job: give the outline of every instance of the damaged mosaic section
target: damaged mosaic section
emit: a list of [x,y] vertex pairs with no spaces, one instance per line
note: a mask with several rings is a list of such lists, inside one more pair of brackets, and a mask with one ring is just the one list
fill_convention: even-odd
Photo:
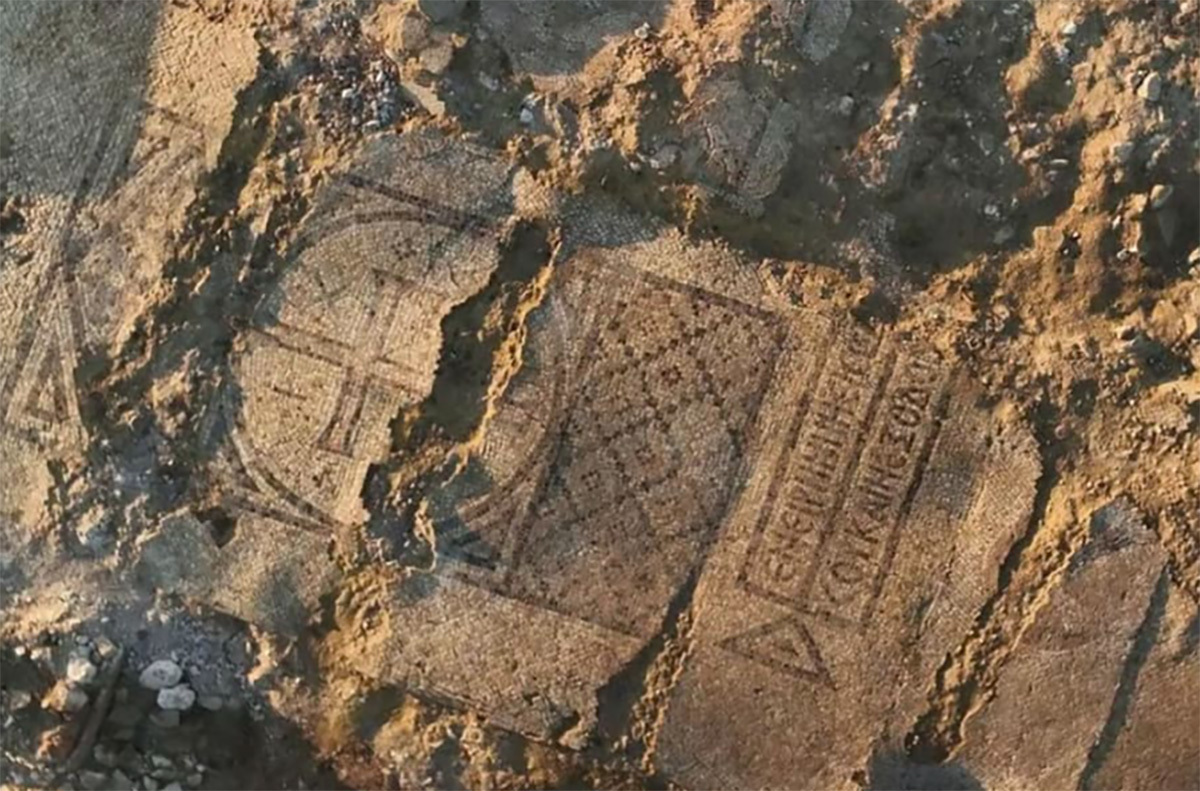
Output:
[[1200,744],[1196,507],[1197,260],[1189,121],[1195,4],[1060,6],[777,0],[768,3],[403,0],[337,3],[0,3],[0,637],[3,780],[20,787],[205,786],[859,788],[1194,787]]
[[[116,541],[115,523],[123,521],[95,501],[105,493],[88,493],[51,518],[48,510],[57,498],[46,494],[65,485],[62,479],[97,440],[86,427],[87,394],[79,385],[81,374],[128,341],[161,276],[175,233],[234,118],[237,93],[256,75],[256,51],[247,32],[214,25],[205,39],[227,53],[219,67],[175,64],[182,29],[191,21],[186,10],[122,7],[109,14],[82,4],[5,4],[0,25],[7,74],[0,91],[5,110],[0,136],[4,142],[0,168],[6,210],[19,232],[7,227],[0,251],[0,423],[0,520],[10,523],[3,540],[13,552],[21,552],[50,518],[64,522],[63,541],[70,552],[85,555],[111,551]],[[38,52],[11,59],[47,30],[57,38],[37,44]]]
[[[286,276],[259,302],[251,328],[230,359],[234,377],[217,396],[209,411],[210,433],[229,425],[214,466],[220,514],[234,525],[228,546],[219,546],[202,531],[151,539],[164,544],[149,562],[173,563],[193,552],[214,557],[214,568],[231,564],[240,594],[221,593],[217,606],[247,620],[287,632],[299,630],[337,579],[330,548],[338,531],[365,519],[361,495],[368,468],[389,456],[391,420],[402,410],[420,404],[431,392],[441,349],[441,322],[447,312],[487,284],[499,258],[498,233],[513,209],[509,168],[475,148],[428,134],[380,141],[322,190],[289,251]],[[211,589],[205,569],[191,568],[200,592]],[[295,546],[296,553],[274,553],[270,546]],[[470,175],[466,190],[457,180]]]
[[[819,782],[862,758],[891,723],[910,721],[929,677],[990,592],[979,584],[1027,521],[1037,466],[1028,437],[998,433],[974,404],[971,388],[925,345],[821,310],[797,309],[766,290],[756,270],[719,246],[699,245],[602,204],[583,201],[562,206],[561,237],[546,292],[527,320],[520,363],[460,469],[425,494],[436,559],[429,569],[408,569],[389,595],[384,621],[355,647],[358,672],[469,706],[508,728],[579,748],[600,737],[601,690],[632,667],[671,622],[687,618],[686,656],[665,693],[665,710],[653,736],[661,772],[687,783],[769,784],[802,775]],[[363,520],[360,496],[369,466],[388,457],[389,420],[430,395],[442,351],[442,318],[486,286],[498,266],[498,232],[515,210],[511,172],[492,156],[432,134],[418,133],[369,147],[360,161],[323,189],[291,250],[292,267],[261,309],[233,364],[238,377],[217,406],[235,425],[227,446],[223,508],[238,524],[228,545],[169,549],[166,535],[148,538],[142,561],[152,567],[186,555],[209,558],[208,570],[228,566],[238,586],[200,584],[185,591],[248,620],[294,630],[337,580],[327,546],[340,528]],[[741,754],[751,730],[779,726],[790,742],[762,758]],[[170,541],[212,542],[206,531],[174,529]],[[448,176],[473,170],[466,191]],[[300,548],[292,555],[265,551],[273,543]]]
[[[1026,523],[1038,468],[1028,437],[996,433],[952,369],[918,341],[867,328],[827,312],[795,309],[767,291],[753,268],[717,246],[698,245],[598,204],[566,205],[561,244],[546,295],[528,319],[521,364],[461,471],[426,494],[437,559],[432,570],[411,569],[390,595],[385,622],[357,647],[359,672],[470,705],[504,726],[580,748],[596,736],[601,689],[633,663],[682,607],[690,621],[687,656],[668,693],[656,757],[665,773],[687,783],[769,784],[801,775],[820,781],[865,756],[891,722],[908,722],[930,676],[990,592],[979,584]],[[441,318],[487,283],[498,262],[496,230],[513,211],[510,173],[496,159],[433,135],[418,134],[377,145],[321,194],[291,253],[294,263],[236,355],[237,382],[219,406],[233,417],[225,508],[239,520],[234,540],[208,552],[239,566],[238,578],[303,581],[285,594],[314,606],[336,576],[324,558],[337,527],[362,519],[360,495],[368,466],[387,456],[389,419],[429,395],[438,363]],[[209,597],[219,608],[277,627],[301,621],[301,612],[278,614],[281,594],[246,582],[244,596]],[[755,756],[741,754],[752,730],[779,726],[790,747]],[[289,557],[241,546],[249,541],[310,547]],[[449,188],[448,172],[476,171],[469,190]]]
[[[1038,465],[1029,438],[996,434],[948,366],[920,344],[828,316],[774,304],[751,269],[723,251],[585,210],[565,226],[568,252],[531,324],[524,367],[499,405],[481,448],[458,477],[430,497],[439,564],[407,581],[388,614],[392,638],[376,638],[362,657],[362,671],[466,702],[510,727],[582,747],[600,718],[601,688],[637,659],[683,604],[691,619],[688,655],[667,698],[656,758],[665,774],[688,784],[773,785],[802,775],[817,783],[864,757],[890,717],[898,723],[921,698],[923,685],[989,593],[978,582],[1026,524]],[[741,752],[764,727],[789,737],[757,759]]]

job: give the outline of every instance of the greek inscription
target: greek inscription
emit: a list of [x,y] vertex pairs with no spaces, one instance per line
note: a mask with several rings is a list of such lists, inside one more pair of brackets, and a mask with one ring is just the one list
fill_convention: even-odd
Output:
[[902,352],[889,371],[888,354],[879,339],[861,329],[842,338],[818,377],[809,409],[797,420],[793,448],[785,455],[768,499],[759,532],[754,538],[739,580],[752,592],[800,611],[820,615],[838,623],[858,624],[867,620],[893,550],[903,505],[919,471],[920,457],[929,446],[934,429],[932,416],[945,384],[944,368],[936,354]]
[[796,429],[795,444],[785,460],[786,471],[780,481],[778,495],[767,507],[764,526],[756,541],[742,575],[745,585],[797,607],[813,577],[812,561],[839,507],[864,425],[868,423],[882,376],[880,363],[885,353],[877,336],[856,326],[840,339],[817,380],[810,405]]
[[846,624],[865,624],[886,572],[895,541],[904,502],[919,471],[920,455],[930,442],[934,431],[933,412],[942,387],[938,368],[924,361],[904,360],[898,364],[877,425],[869,439],[842,511],[835,519],[835,528],[817,561],[817,584],[807,605],[812,612]]

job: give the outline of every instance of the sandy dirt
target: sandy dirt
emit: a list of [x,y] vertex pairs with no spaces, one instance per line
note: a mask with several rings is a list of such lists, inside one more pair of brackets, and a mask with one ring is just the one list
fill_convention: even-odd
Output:
[[7,788],[141,789],[312,788],[1200,788],[1200,17],[1195,0],[992,2],[957,0],[579,0],[185,0],[126,2],[0,0],[0,786]]

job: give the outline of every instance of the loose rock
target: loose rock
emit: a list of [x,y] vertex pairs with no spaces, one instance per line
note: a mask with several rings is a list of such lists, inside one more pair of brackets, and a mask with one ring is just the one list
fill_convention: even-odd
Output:
[[656,170],[663,170],[670,167],[677,161],[679,154],[679,147],[672,144],[666,144],[659,148],[654,155],[649,158],[649,164]]
[[95,648],[99,656],[103,659],[108,659],[116,653],[118,646],[112,640],[102,635],[95,640]]
[[1138,95],[1142,98],[1149,102],[1155,102],[1160,98],[1161,94],[1163,81],[1161,75],[1156,72],[1152,72],[1143,79],[1138,89]]
[[411,54],[417,52],[428,42],[429,34],[429,23],[424,17],[410,12],[401,19],[397,28],[395,42],[400,52]]
[[85,654],[74,654],[69,658],[66,670],[66,676],[68,680],[76,684],[87,684],[91,682],[95,679],[98,672],[97,668]]
[[183,672],[179,665],[171,660],[162,659],[154,661],[144,669],[139,676],[139,684],[144,688],[152,690],[160,690],[177,685],[181,681]]
[[445,114],[446,108],[434,89],[423,86],[413,81],[402,82],[400,87],[414,103],[420,106],[434,117],[439,118]]
[[164,710],[187,711],[192,707],[196,699],[196,694],[188,685],[180,685],[159,690],[157,698],[157,705]]
[[1170,200],[1175,188],[1171,185],[1157,184],[1152,189],[1150,195],[1150,203],[1152,208],[1159,209],[1163,207]]
[[65,713],[73,713],[82,710],[87,704],[89,699],[87,694],[84,690],[70,685],[64,681],[59,681],[43,699],[43,707]]
[[441,75],[449,67],[454,55],[454,47],[450,42],[446,41],[434,45],[422,51],[420,55],[420,63],[423,69],[435,75]]

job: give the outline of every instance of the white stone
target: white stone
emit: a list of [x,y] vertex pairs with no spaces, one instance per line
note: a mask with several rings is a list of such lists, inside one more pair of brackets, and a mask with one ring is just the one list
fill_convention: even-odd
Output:
[[146,689],[159,690],[178,685],[182,678],[182,669],[174,661],[163,659],[154,661],[142,671],[139,677],[139,684]]
[[98,672],[97,668],[86,655],[76,654],[69,658],[66,670],[66,676],[68,680],[76,684],[86,684],[91,683],[95,679]]
[[158,692],[157,701],[159,707],[165,710],[186,711],[192,707],[196,699],[196,694],[188,685],[183,684],[162,689]]
[[1163,81],[1161,75],[1156,72],[1151,72],[1142,81],[1138,89],[1138,95],[1142,98],[1149,102],[1154,102],[1158,100],[1161,94]]
[[662,170],[668,168],[678,160],[679,150],[678,146],[671,144],[666,144],[659,148],[658,150],[649,160],[650,166],[656,170]]
[[1157,184],[1152,189],[1150,195],[1150,201],[1152,208],[1159,209],[1166,205],[1175,190],[1172,185]]
[[118,646],[112,640],[107,637],[102,635],[95,640],[95,648],[100,657],[104,659],[110,658],[117,652]]

